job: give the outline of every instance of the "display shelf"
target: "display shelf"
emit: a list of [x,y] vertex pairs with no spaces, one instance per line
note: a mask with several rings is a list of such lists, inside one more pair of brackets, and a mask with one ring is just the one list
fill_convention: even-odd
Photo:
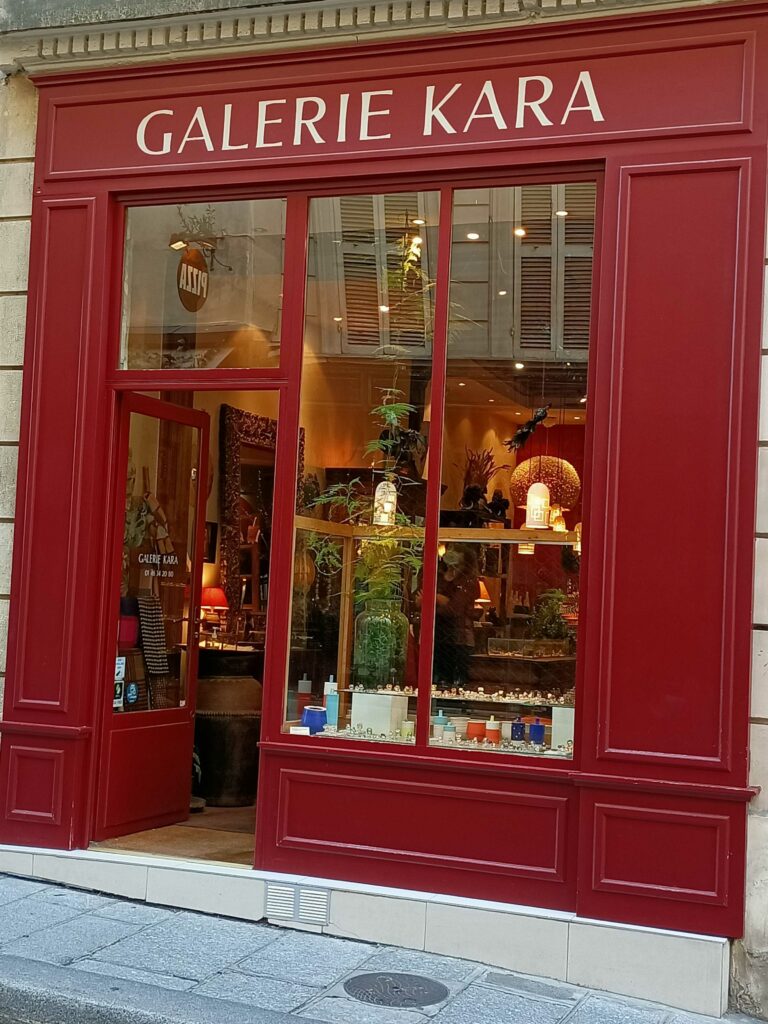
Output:
[[[535,707],[559,707],[574,708],[574,703],[563,703],[546,699],[540,700],[529,698],[516,699],[496,698],[489,695],[484,697],[465,695],[439,696],[432,693],[431,698],[434,702],[480,703],[484,704]],[[379,694],[390,694],[407,697],[414,700],[418,697],[417,693],[406,693],[402,691],[372,690],[368,691],[343,688],[337,692],[354,694],[365,692]]]
[[[578,542],[578,536],[574,531],[560,532],[549,530],[515,529],[489,529],[479,528],[439,528],[438,539],[442,542],[473,542],[487,545],[531,543],[565,546],[572,546]],[[357,525],[335,522],[298,514],[294,521],[297,529],[319,533],[342,538],[424,540],[424,527]]]
[[550,758],[566,760],[573,760],[573,751],[565,748],[552,749],[548,747],[537,749],[535,745],[527,743],[503,741],[498,744],[494,744],[486,742],[478,743],[473,741],[459,740],[447,743],[431,738],[429,745],[434,748],[477,751],[524,756]]
[[478,659],[489,659],[494,661],[515,662],[527,662],[547,664],[558,663],[572,663],[576,661],[576,656],[571,655],[561,656],[546,656],[538,657],[525,655],[509,654],[474,653],[470,657]]

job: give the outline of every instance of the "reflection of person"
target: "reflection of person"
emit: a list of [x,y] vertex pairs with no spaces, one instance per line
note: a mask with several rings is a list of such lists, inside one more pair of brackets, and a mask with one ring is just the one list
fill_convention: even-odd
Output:
[[474,623],[478,616],[474,605],[480,594],[476,554],[473,548],[454,546],[445,553],[438,570],[436,604],[434,666],[433,673],[434,681],[460,685],[467,681],[469,673],[469,660],[474,648]]

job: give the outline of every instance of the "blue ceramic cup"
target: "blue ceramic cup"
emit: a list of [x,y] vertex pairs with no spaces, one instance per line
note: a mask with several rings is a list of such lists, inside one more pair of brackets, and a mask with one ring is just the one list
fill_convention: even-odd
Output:
[[308,727],[312,735],[323,731],[327,722],[327,713],[325,708],[321,706],[316,706],[308,705],[303,709],[301,721],[302,726]]
[[531,743],[539,745],[543,744],[545,739],[545,725],[537,718],[529,727],[529,738]]

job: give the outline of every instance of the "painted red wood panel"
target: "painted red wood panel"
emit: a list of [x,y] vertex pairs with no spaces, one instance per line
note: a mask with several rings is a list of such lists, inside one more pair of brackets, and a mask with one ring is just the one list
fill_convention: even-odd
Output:
[[704,800],[605,789],[582,791],[580,817],[579,872],[577,912],[582,916],[728,936],[739,936],[743,928],[744,871],[746,812],[744,803]]
[[425,770],[405,764],[398,767],[369,760],[294,757],[263,750],[260,771],[262,791],[272,794],[257,830],[258,860],[264,869],[299,873],[327,877],[556,908],[571,908],[576,900],[574,871],[578,792],[568,784],[521,778],[513,780],[494,770],[470,776],[458,770]]
[[[235,59],[223,65],[201,64],[93,76],[74,85],[67,79],[54,105],[45,173],[51,178],[185,169],[332,160],[371,160],[396,153],[410,159],[415,148],[440,153],[463,145],[473,150],[570,143],[582,138],[592,143],[632,136],[677,136],[751,128],[754,39],[748,31],[719,35],[689,23],[671,47],[667,34],[645,20],[635,20],[631,40],[605,23],[562,27],[558,33],[517,32],[511,49],[506,33],[486,33],[461,39],[407,40],[361,51],[346,47],[317,52]],[[85,116],[92,126],[93,146],[77,132]],[[626,75],[627,59],[631,54],[634,75]],[[216,67],[215,83],[205,72]],[[311,131],[301,119],[312,119]],[[602,36],[596,48],[594,32]]]
[[[756,373],[744,404],[744,373],[756,370],[757,339],[753,339],[748,359],[743,311],[747,286],[750,160],[654,161],[612,170],[617,205],[615,265],[604,263],[602,309],[591,408],[596,443],[589,518],[589,588],[583,670],[584,767],[597,772],[610,761],[613,773],[672,778],[711,778],[713,771],[736,786],[746,783],[745,747],[732,745],[733,708],[746,708],[750,634],[749,614],[736,589],[736,572],[751,564],[754,479]],[[615,274],[615,301],[606,301]],[[746,590],[748,575],[738,577]]]

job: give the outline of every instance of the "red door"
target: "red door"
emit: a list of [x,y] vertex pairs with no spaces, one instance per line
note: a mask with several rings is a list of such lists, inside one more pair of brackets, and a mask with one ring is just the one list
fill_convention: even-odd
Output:
[[96,839],[104,839],[186,820],[189,812],[199,631],[199,611],[208,455],[209,417],[206,413],[130,393],[123,398],[118,451],[121,487],[115,513],[120,525],[115,542],[115,595],[116,643],[114,669],[104,681],[105,705],[102,766],[97,802]]

